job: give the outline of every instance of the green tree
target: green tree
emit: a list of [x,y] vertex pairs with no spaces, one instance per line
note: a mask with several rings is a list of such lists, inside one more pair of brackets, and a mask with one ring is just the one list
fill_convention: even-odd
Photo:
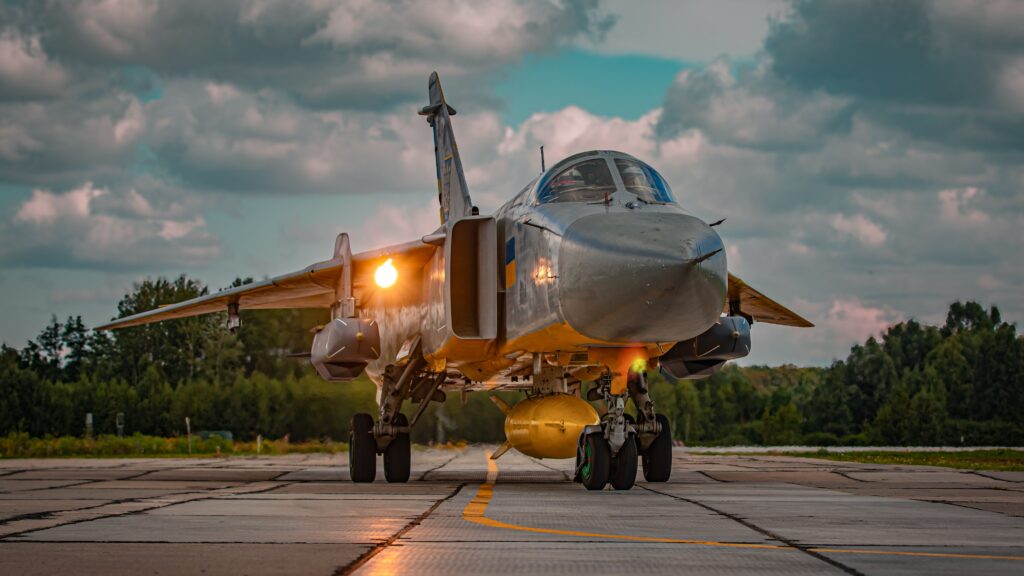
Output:
[[150,364],[136,387],[139,400],[137,404],[136,417],[138,421],[138,430],[144,434],[159,435],[170,435],[173,430],[170,418],[173,397],[172,390],[163,373],[155,364]]
[[[208,315],[181,319],[121,329],[115,332],[116,349],[122,364],[120,372],[133,384],[138,384],[149,366],[157,366],[166,376],[168,382],[175,384],[197,377],[205,340],[213,330],[219,329],[217,315]],[[125,317],[207,294],[207,289],[198,281],[182,275],[172,281],[165,278],[148,279],[136,284],[132,292],[124,297],[118,305],[119,317]]]
[[800,443],[802,439],[802,425],[800,413],[794,404],[788,403],[774,410],[766,406],[761,423],[761,440],[764,445],[795,445]]

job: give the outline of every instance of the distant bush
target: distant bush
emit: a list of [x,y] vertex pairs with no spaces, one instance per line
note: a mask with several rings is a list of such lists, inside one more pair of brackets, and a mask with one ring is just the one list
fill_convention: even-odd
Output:
[[803,436],[802,444],[810,446],[835,446],[840,443],[839,438],[834,434],[827,432],[813,432]]
[[871,438],[865,433],[860,433],[856,434],[843,435],[839,440],[837,445],[844,446],[868,446],[872,445]]

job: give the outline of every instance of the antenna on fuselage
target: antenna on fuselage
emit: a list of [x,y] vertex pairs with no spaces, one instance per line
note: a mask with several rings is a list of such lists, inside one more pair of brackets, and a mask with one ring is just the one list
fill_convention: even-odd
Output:
[[544,153],[544,145],[540,146],[540,154],[542,173],[546,171]]

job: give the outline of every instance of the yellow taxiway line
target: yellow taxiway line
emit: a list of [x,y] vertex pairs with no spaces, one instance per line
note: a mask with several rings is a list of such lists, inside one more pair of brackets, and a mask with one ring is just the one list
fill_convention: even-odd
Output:
[[[474,498],[467,504],[462,513],[464,520],[480,525],[510,530],[588,538],[631,541],[638,542],[684,544],[716,547],[796,551],[800,549],[791,546],[747,543],[737,543],[703,540],[651,537],[599,533],[536,527],[513,524],[486,517],[486,511],[494,493],[498,475],[498,467],[494,460],[487,458],[488,471],[485,483],[481,484]],[[1024,561],[1024,556],[1013,556],[902,551],[869,550],[841,548],[822,548],[805,548],[806,551],[818,553],[876,555],[881,556],[896,556]]]

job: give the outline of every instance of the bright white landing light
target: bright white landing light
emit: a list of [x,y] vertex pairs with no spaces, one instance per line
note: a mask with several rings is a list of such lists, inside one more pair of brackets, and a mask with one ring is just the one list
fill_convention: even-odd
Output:
[[382,288],[388,288],[396,283],[398,275],[398,271],[394,266],[391,258],[389,258],[377,268],[374,278],[377,285]]

